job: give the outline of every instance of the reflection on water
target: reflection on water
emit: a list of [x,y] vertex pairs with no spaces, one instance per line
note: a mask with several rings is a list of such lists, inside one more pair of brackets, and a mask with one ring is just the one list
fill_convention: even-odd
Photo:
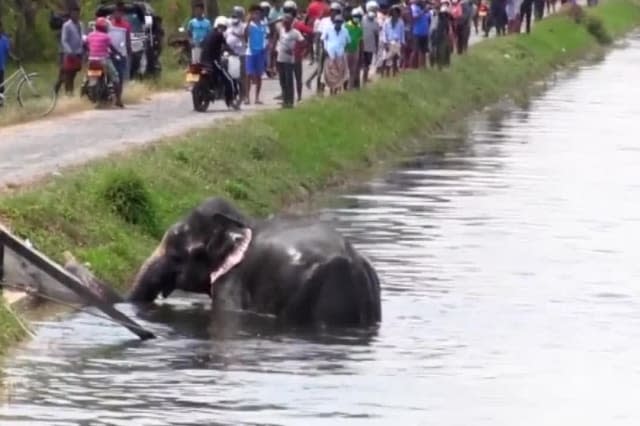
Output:
[[162,337],[142,344],[112,325],[82,313],[39,324],[38,337],[18,350],[6,369],[13,386],[11,401],[0,410],[1,424],[47,425],[80,424],[164,425],[169,424],[429,424],[444,425],[639,424],[640,415],[635,392],[640,386],[640,269],[635,246],[640,236],[639,138],[640,86],[635,82],[640,63],[640,41],[634,40],[628,48],[613,53],[602,63],[587,67],[521,108],[497,109],[470,118],[459,151],[440,157],[417,158],[393,172],[337,199],[320,215],[336,223],[374,261],[384,281],[383,323],[378,331],[311,334],[276,328],[268,318],[236,315],[214,320],[200,300],[183,298],[135,316]]

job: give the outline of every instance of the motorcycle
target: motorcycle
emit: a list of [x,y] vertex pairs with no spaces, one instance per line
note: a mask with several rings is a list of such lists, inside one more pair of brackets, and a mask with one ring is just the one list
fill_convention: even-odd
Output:
[[91,102],[97,105],[114,103],[115,97],[115,88],[106,71],[103,61],[97,60],[89,60],[86,77],[81,90],[81,96],[85,94]]
[[[206,112],[213,101],[220,99],[225,100],[224,85],[217,81],[212,81],[212,77],[208,74],[201,64],[191,64],[188,68],[186,78],[187,88],[191,93],[194,110],[198,112]],[[241,76],[240,67],[240,59],[236,56],[225,53],[222,58],[221,63],[222,67],[228,72],[232,79],[234,87],[234,91],[236,95],[232,107],[237,110],[240,109],[241,102],[240,95],[240,80]]]

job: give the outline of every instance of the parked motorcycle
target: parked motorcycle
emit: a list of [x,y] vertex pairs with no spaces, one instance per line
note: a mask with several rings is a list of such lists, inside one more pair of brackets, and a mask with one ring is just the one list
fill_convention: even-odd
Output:
[[104,63],[101,61],[90,60],[88,64],[86,77],[81,89],[81,96],[86,95],[89,100],[98,106],[114,103],[115,97],[115,88],[106,71]]
[[[187,88],[191,93],[194,110],[198,112],[206,112],[213,101],[225,99],[224,89],[224,85],[217,81],[213,80],[212,76],[207,74],[201,64],[191,64],[188,68],[186,78]],[[241,76],[240,69],[240,59],[236,56],[225,53],[221,61],[221,65],[229,74],[233,81],[236,97],[233,102],[234,109],[240,109],[241,102],[240,95],[240,80]]]

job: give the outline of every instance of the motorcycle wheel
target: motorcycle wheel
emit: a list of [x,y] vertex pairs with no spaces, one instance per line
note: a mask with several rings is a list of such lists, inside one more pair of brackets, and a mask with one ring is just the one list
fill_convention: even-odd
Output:
[[99,102],[101,91],[101,82],[97,82],[96,84],[92,85],[88,85],[86,90],[88,99],[93,103],[95,104]]
[[198,112],[206,112],[208,109],[210,104],[210,100],[206,90],[201,84],[196,84],[192,89],[191,94],[192,92],[192,99],[194,110]]

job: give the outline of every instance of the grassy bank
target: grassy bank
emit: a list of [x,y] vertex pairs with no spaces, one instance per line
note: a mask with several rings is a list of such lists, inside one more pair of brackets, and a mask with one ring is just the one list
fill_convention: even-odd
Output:
[[23,335],[23,330],[14,316],[5,305],[4,306],[0,298],[0,356],[4,353],[10,344],[20,339]]
[[128,282],[138,266],[150,252],[167,226],[205,197],[215,194],[229,197],[251,214],[261,215],[346,178],[359,170],[367,169],[375,160],[387,158],[402,150],[417,148],[443,152],[448,148],[428,139],[428,132],[454,115],[458,117],[481,105],[485,105],[550,73],[554,68],[577,58],[615,35],[619,35],[640,23],[640,5],[633,0],[609,0],[578,22],[567,16],[556,16],[539,23],[531,34],[490,39],[473,47],[465,57],[456,58],[450,70],[407,73],[396,79],[381,81],[361,92],[352,92],[336,98],[314,99],[293,110],[268,112],[207,130],[197,131],[144,148],[93,163],[45,183],[0,198],[0,219],[6,221],[21,235],[27,237],[46,253],[59,260],[64,250],[71,250],[78,258],[88,262],[98,275],[121,286]]

